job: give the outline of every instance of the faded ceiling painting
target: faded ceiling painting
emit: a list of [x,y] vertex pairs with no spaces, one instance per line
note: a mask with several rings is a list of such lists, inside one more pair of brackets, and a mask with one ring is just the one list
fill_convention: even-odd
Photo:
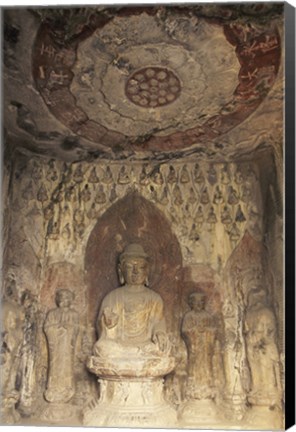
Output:
[[3,11],[4,152],[3,199],[4,210],[1,366],[2,424],[50,425],[258,429],[279,429],[284,427],[283,240],[283,193],[284,3],[250,3],[226,4],[102,6],[51,8],[8,8]]

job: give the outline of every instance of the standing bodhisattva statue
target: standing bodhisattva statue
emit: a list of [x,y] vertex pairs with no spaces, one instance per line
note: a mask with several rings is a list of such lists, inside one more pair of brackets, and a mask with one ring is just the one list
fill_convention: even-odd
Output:
[[61,402],[66,403],[72,398],[75,392],[74,373],[74,363],[75,345],[78,333],[79,325],[79,317],[77,312],[72,309],[72,303],[74,299],[74,293],[66,289],[61,289],[56,292],[56,300],[57,308],[50,310],[47,315],[44,325],[44,330],[47,340],[48,345],[49,365],[47,387],[44,394],[45,399],[49,402]]
[[189,398],[198,399],[202,399],[213,398],[214,392],[214,378],[213,363],[215,344],[217,337],[217,330],[213,316],[208,313],[205,309],[206,303],[206,297],[205,293],[195,292],[189,296],[189,303],[191,310],[185,314],[182,325],[182,335],[186,344],[188,355],[188,374],[186,394]]

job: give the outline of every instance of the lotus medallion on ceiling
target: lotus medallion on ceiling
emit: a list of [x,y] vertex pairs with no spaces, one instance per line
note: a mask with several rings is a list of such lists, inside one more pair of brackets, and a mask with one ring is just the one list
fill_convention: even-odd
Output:
[[210,20],[187,13],[185,7],[176,14],[168,14],[164,20],[158,13],[148,13],[145,8],[141,11],[128,8],[129,13],[118,13],[103,20],[98,20],[93,28],[81,33],[79,37],[63,43],[55,39],[53,30],[46,23],[42,24],[37,35],[33,56],[33,73],[36,85],[46,104],[55,117],[75,133],[91,141],[111,147],[128,145],[140,150],[165,151],[184,149],[199,143],[204,143],[225,133],[246,119],[260,104],[274,83],[280,63],[280,38],[276,28],[266,25],[257,26],[243,23],[228,23],[223,20]]
[[126,95],[129,100],[142,107],[153,108],[164,106],[176,100],[181,92],[181,85],[179,80],[175,74],[167,69],[162,67],[147,67],[137,71],[127,80],[126,87]]

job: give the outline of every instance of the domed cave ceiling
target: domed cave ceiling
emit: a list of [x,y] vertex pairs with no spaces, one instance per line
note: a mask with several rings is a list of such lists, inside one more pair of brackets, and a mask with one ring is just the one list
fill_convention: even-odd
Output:
[[224,157],[249,152],[273,140],[272,127],[279,132],[282,126],[281,49],[282,5],[266,3],[246,5],[199,5],[184,7],[92,7],[81,9],[39,9],[6,11],[5,44],[5,124],[7,137],[12,136],[15,142],[32,151],[66,159],[125,158],[166,158],[186,156],[194,153],[215,157]]

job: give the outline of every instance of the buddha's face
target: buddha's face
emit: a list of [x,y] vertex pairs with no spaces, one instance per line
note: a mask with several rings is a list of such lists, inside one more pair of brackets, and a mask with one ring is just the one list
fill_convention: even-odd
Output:
[[148,273],[148,265],[147,261],[143,258],[132,257],[128,257],[122,262],[121,268],[124,278],[126,284],[131,285],[144,285],[146,281]]
[[68,307],[71,305],[73,297],[71,292],[65,290],[61,290],[60,292],[59,290],[56,296],[56,302],[59,307]]
[[206,302],[206,298],[203,296],[199,296],[191,295],[189,299],[189,304],[192,310],[196,311],[194,312],[199,312],[205,309]]

